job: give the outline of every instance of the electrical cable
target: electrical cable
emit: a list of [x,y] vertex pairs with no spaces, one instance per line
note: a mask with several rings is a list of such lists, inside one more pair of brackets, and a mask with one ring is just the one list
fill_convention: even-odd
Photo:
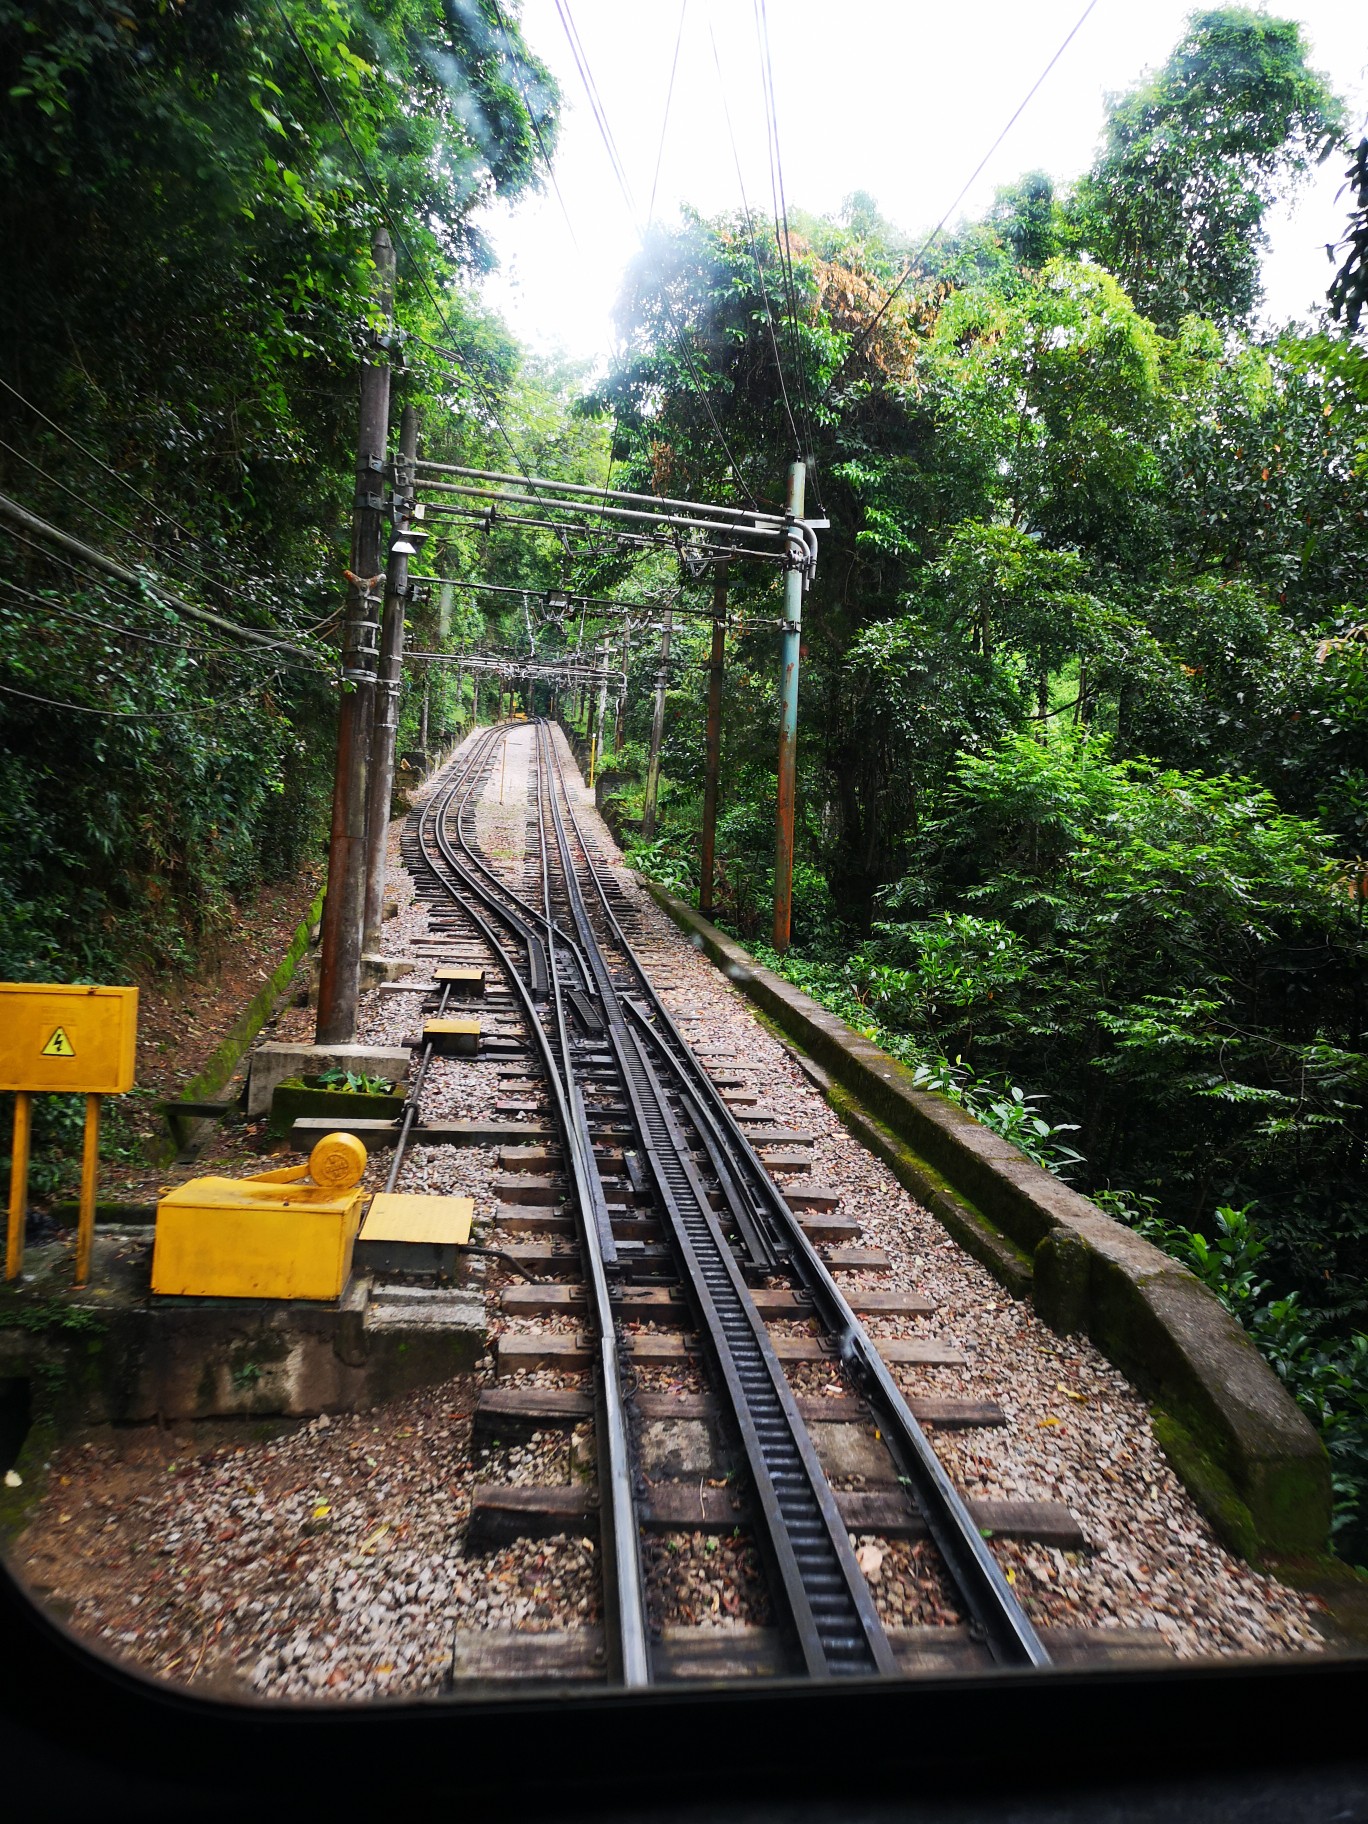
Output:
[[681,0],[680,14],[670,73],[649,203],[647,213],[646,224],[649,229],[654,217],[655,204],[669,121],[687,8],[688,0]]
[[185,601],[163,585],[123,565],[106,553],[51,524],[11,497],[0,494],[0,516],[76,554],[122,582],[144,588],[181,614],[213,626],[256,645],[288,653],[303,659],[311,666],[323,667],[322,657],[289,641],[279,639]]
[[577,236],[557,180],[551,158],[542,135],[540,123],[518,72],[518,60],[514,51],[509,30],[498,0],[491,0],[493,11],[503,37],[508,64],[515,84],[526,108],[534,136],[573,245],[577,253],[581,253]]
[[725,120],[737,175],[749,242],[764,306],[766,322],[784,409],[796,455],[802,454],[800,437],[790,401],[779,352],[776,326],[755,232],[754,223],[745,187],[738,147],[727,97],[716,37],[710,21],[709,32]]
[[[119,623],[106,621],[71,608],[65,604],[35,593],[13,582],[7,577],[0,576],[0,586],[48,612],[63,618],[84,623],[113,633],[170,649],[198,663],[200,655],[187,643],[166,638]],[[237,657],[231,648],[211,648],[205,656]]]
[[[646,236],[640,225],[628,180],[568,7],[568,0],[554,0],[611,166],[644,251],[649,251]],[[740,465],[725,436],[709,398],[690,346],[669,299],[662,286],[661,303],[694,386],[695,393],[711,425],[719,446],[742,492],[753,508],[758,506]]]
[[806,436],[806,449],[798,452],[805,457],[820,517],[825,516],[815,453],[815,425],[803,356],[798,293],[792,258],[792,243],[788,219],[777,106],[765,0],[753,0],[761,59],[761,75],[771,159],[772,196],[775,208],[775,227],[785,281],[788,309],[789,341],[799,389],[800,409]]
[[[222,553],[172,515],[86,446],[69,431],[43,411],[8,381],[0,376],[0,385],[45,424],[143,504],[156,513],[161,521],[181,532],[220,567],[224,564]],[[226,594],[234,594],[230,584],[193,566],[200,579],[212,583]],[[192,568],[182,559],[181,568]]]
[[[357,163],[358,168],[394,235],[396,241],[408,257],[412,269],[446,333],[455,341],[454,331],[413,252],[385,197],[351,135],[317,67],[279,0],[274,0],[275,10],[303,58],[315,85]],[[523,469],[522,460],[498,412],[497,405],[474,370],[452,349],[449,354],[460,361],[462,371],[478,393],[519,469]]]
[[[201,586],[212,581],[197,567],[175,554],[169,554],[158,546],[155,540],[115,516],[47,470],[33,458],[1,438],[0,447],[26,465],[51,486],[56,488],[81,507],[105,522],[125,537],[145,546],[154,552],[161,568],[180,573],[176,580],[184,584]],[[238,599],[235,593],[218,580],[214,585],[234,600]]]
[[0,693],[68,712],[95,715],[111,719],[154,722],[172,719],[196,719],[208,716],[221,716],[226,705],[221,703],[194,709],[171,709],[160,712],[135,712],[103,708],[55,699],[0,683]]
[[[188,633],[182,640],[166,639],[120,623],[103,621],[24,589],[1,575],[0,583],[33,602],[71,619],[87,620],[91,624],[176,650],[197,661],[219,659],[249,665],[266,665],[270,676],[285,670],[317,678],[319,667],[301,665],[247,648],[215,641]],[[95,590],[105,592],[110,584],[94,573],[10,526],[4,529],[3,535],[20,543],[38,555],[43,562],[58,565]]]
[[1098,4],[1098,0],[1090,0],[1076,22],[944,213],[905,267],[903,272],[876,313],[849,349],[823,391],[822,400],[826,398],[850,362],[866,343],[881,319],[917,269],[920,261],[957,207],[1057,64],[1067,48]]

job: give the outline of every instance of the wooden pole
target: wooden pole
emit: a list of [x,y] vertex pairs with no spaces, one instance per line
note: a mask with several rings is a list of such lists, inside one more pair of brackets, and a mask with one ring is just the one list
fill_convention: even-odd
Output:
[[75,1275],[76,1288],[84,1287],[88,1281],[93,1248],[99,1160],[98,1155],[101,1106],[99,1095],[87,1095],[86,1102]]
[[[350,571],[343,648],[343,694],[339,709],[327,895],[324,906],[316,1039],[321,1044],[351,1043],[355,1036],[365,890],[367,787],[371,720],[373,715],[379,626],[373,610],[378,606],[383,525],[383,472],[388,436],[390,372],[383,344],[373,340],[361,368],[361,409]],[[385,319],[392,313],[395,257],[388,233],[381,227],[372,242],[377,288]]]
[[30,1092],[16,1091],[14,1107],[11,1174],[9,1194],[5,1278],[11,1282],[20,1276],[23,1264],[27,1206],[27,1192],[32,1114],[32,1096]]
[[728,581],[728,566],[724,563],[718,566],[714,578],[713,615],[705,744],[705,782],[700,867],[700,911],[711,915],[714,905],[715,840],[719,787],[721,744],[721,708]]

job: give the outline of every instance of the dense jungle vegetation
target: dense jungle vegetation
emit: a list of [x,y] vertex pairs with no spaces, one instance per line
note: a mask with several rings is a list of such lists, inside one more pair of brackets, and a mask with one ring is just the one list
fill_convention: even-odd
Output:
[[[1364,915],[1368,884],[1368,346],[1368,155],[1293,24],[1236,9],[1196,13],[1165,66],[1113,101],[1093,169],[1069,186],[1037,171],[1003,190],[986,216],[921,245],[857,194],[834,220],[789,211],[787,242],[749,213],[655,229],[623,292],[620,351],[602,376],[533,361],[480,302],[481,208],[542,181],[556,145],[557,90],[496,0],[1,0],[0,216],[12,274],[0,297],[0,493],[122,563],[124,581],[11,519],[0,520],[0,976],[85,979],[194,967],[230,929],[235,906],[320,851],[337,699],[332,670],[352,486],[359,334],[375,317],[369,242],[382,214],[398,229],[397,399],[420,407],[425,455],[629,487],[778,507],[790,457],[809,459],[808,508],[831,521],[804,613],[795,938],[787,973],[1073,1183],[1189,1261],[1249,1326],[1323,1431],[1336,1459],[1343,1551],[1368,1560],[1368,1220],[1361,1204],[1368,1122]],[[658,830],[635,859],[687,895],[697,889],[708,580],[601,540],[570,560],[551,536],[446,527],[429,542],[423,568],[527,589],[511,611],[447,589],[413,610],[415,644],[551,653],[600,633],[544,614],[552,585],[675,607]],[[733,565],[724,712],[719,916],[763,953],[773,872],[776,579]],[[1257,318],[1265,214],[1324,157],[1349,167],[1345,228],[1320,324],[1270,333]],[[657,661],[650,610],[632,632],[616,771],[624,817],[638,810]],[[461,727],[477,707],[471,680],[415,668],[406,681],[400,746]],[[186,615],[180,602],[293,642],[288,656]]]

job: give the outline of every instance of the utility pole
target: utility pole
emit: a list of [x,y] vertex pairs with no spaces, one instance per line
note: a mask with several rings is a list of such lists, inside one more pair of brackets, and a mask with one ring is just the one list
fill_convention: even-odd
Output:
[[[786,555],[784,609],[781,640],[781,717],[778,756],[776,843],[773,909],[773,947],[782,955],[788,950],[791,938],[792,883],[794,848],[796,747],[802,598],[807,550],[790,536]],[[785,521],[790,525],[804,516],[805,464],[796,460],[789,468]]]
[[646,840],[654,839],[655,832],[665,700],[667,686],[672,620],[672,607],[666,607],[662,624],[660,652],[656,681],[647,778],[643,808],[642,833]]
[[715,839],[721,752],[721,705],[728,580],[728,565],[724,562],[717,566],[714,576],[713,612],[705,744],[705,773],[699,910],[710,916],[714,905]]
[[594,782],[593,777],[604,745],[604,732],[607,704],[607,671],[609,652],[609,640],[606,632],[595,651],[599,677],[595,734],[591,749],[591,789]]
[[623,736],[623,727],[628,681],[631,621],[630,613],[624,613],[623,624],[621,675],[620,687],[617,699],[614,738],[615,751],[621,751]]
[[[339,709],[327,892],[324,909],[316,1039],[319,1044],[351,1043],[355,1034],[364,905],[368,758],[376,672],[378,621],[373,612],[379,601],[383,523],[383,478],[388,432],[390,385],[387,330],[372,335],[361,368],[361,403],[353,529],[343,641],[343,693]],[[382,226],[372,242],[377,298],[387,326],[392,314],[395,258],[389,235]]]
[[388,561],[370,756],[367,819],[367,854],[363,930],[363,952],[378,946],[383,912],[387,841],[394,779],[409,556],[415,553],[409,529],[413,503],[418,424],[414,406],[406,404],[402,411],[399,448],[393,474],[392,519],[394,529]]

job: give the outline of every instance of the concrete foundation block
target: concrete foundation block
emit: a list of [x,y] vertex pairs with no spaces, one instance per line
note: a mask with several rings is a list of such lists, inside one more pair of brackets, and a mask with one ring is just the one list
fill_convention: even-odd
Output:
[[298,1043],[268,1042],[258,1046],[252,1053],[248,1077],[247,1112],[249,1119],[267,1114],[275,1088],[287,1078],[319,1073],[334,1068],[403,1082],[412,1059],[408,1048],[355,1045],[318,1046]]
[[361,958],[361,971],[360,982],[363,990],[373,988],[384,982],[395,981],[415,973],[416,964],[411,961],[389,957],[379,953],[364,953]]

